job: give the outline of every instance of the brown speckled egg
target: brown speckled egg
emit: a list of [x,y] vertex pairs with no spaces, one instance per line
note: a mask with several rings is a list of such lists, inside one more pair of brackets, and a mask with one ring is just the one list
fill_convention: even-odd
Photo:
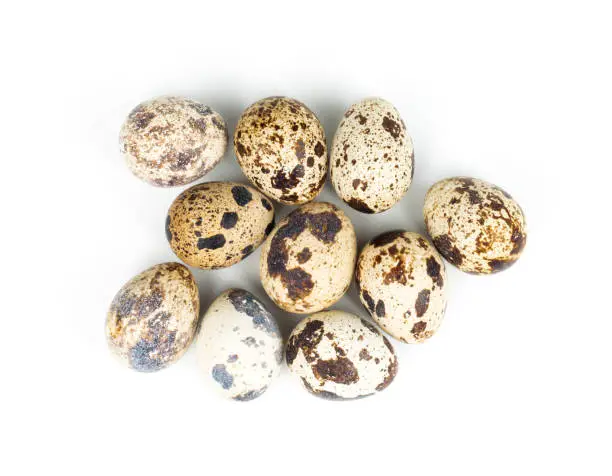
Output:
[[475,274],[488,274],[498,272],[507,268],[514,264],[521,254],[526,243],[526,224],[523,212],[517,202],[507,193],[498,187],[478,179],[463,177],[454,177],[437,182],[428,191],[425,198],[424,215],[427,230],[439,252],[451,263],[463,271]]
[[443,318],[446,306],[446,298],[445,294],[446,278],[444,263],[435,248],[425,239],[417,233],[398,230],[381,234],[369,242],[361,252],[357,264],[355,275],[362,302],[373,318],[382,328],[392,336],[407,343],[421,342],[430,337],[437,331]]
[[112,352],[131,368],[143,372],[153,372],[166,367],[180,358],[193,340],[199,315],[199,297],[196,283],[190,271],[182,264],[170,262],[156,265],[135,276],[121,288],[114,298],[107,314],[106,327],[107,342]]
[[213,269],[227,267],[237,263],[246,257],[259,246],[274,227],[274,210],[271,202],[259,192],[250,187],[238,183],[226,182],[209,182],[196,185],[182,192],[174,201],[169,209],[166,221],[166,236],[173,251],[182,261],[192,266],[207,269]]
[[356,261],[356,235],[352,224],[346,215],[334,205],[323,202],[313,202],[297,209],[281,220],[262,248],[260,267],[261,281],[266,292],[277,305],[287,311],[298,313],[310,313],[326,308],[339,300],[349,287]]
[[261,191],[268,196],[284,204],[302,204],[313,200],[321,190],[325,181],[327,169],[327,151],[324,130],[316,116],[302,103],[294,99],[283,97],[271,97],[256,102],[245,110],[239,121],[234,134],[234,147],[236,156],[243,171],[249,180]]
[[129,114],[120,131],[120,149],[134,175],[155,186],[168,187],[188,184],[202,177],[214,167],[222,158],[226,150],[228,139],[226,126],[223,118],[209,107],[197,102],[185,98],[168,96],[157,98],[140,104]]
[[291,372],[301,379],[303,385],[309,392],[320,397],[336,400],[353,399],[371,395],[386,388],[393,380],[397,372],[398,364],[394,350],[387,338],[383,336],[373,324],[350,313],[339,311],[323,311],[310,316],[300,322],[292,332],[286,348],[286,361]]
[[339,197],[354,209],[366,213],[378,213],[389,209],[402,198],[410,186],[414,170],[414,154],[412,141],[406,130],[405,124],[396,108],[388,102],[379,98],[368,98],[351,106],[346,112],[335,135],[331,152],[330,165],[331,181]]

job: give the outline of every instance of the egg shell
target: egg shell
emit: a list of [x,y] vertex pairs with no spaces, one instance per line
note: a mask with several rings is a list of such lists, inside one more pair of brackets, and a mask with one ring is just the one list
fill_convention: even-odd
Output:
[[385,331],[395,338],[408,343],[422,342],[432,336],[438,329],[443,319],[447,302],[445,293],[446,285],[446,275],[443,261],[437,251],[427,240],[417,233],[398,230],[384,233],[371,240],[359,254],[355,275],[361,301],[372,317]]
[[253,188],[235,182],[208,182],[193,186],[180,194],[174,201],[169,209],[166,221],[166,236],[171,247],[177,257],[189,265],[205,269],[213,269],[227,267],[237,263],[246,257],[258,247],[274,227],[274,208],[269,200]]
[[323,311],[310,316],[300,322],[292,332],[286,348],[286,361],[291,372],[301,379],[304,387],[313,394],[321,397],[335,400],[352,399],[368,396],[384,389],[391,383],[397,372],[398,364],[394,349],[388,340],[373,324],[350,313],[339,311]]
[[107,342],[112,352],[130,368],[143,372],[153,372],[166,367],[179,359],[190,345],[194,337],[199,315],[199,297],[197,285],[190,271],[182,264],[171,262],[153,266],[134,277],[123,286],[114,298],[107,314],[106,327]]
[[327,170],[327,150],[324,130],[314,113],[299,101],[285,97],[271,97],[256,102],[245,110],[237,125],[234,136],[234,148],[238,163],[249,180],[262,192],[273,199],[285,204],[302,204],[313,200],[321,190],[325,182]]
[[262,247],[260,266],[261,281],[266,292],[279,307],[290,312],[299,313],[310,313],[326,308],[340,299],[349,287],[355,266],[357,248],[355,231],[348,217],[339,209],[330,203],[322,202],[313,202],[298,208],[280,221]]
[[168,187],[188,184],[202,177],[214,167],[222,158],[226,150],[228,139],[227,128],[221,115],[201,103],[180,97],[168,96],[154,99],[141,103],[129,114],[120,131],[120,149],[131,171],[139,178],[155,186]]
[[455,177],[439,181],[430,188],[426,195],[424,207],[424,217],[428,233],[437,249],[449,262],[465,272],[476,274],[488,274],[501,271],[513,265],[521,255],[525,246],[527,236],[525,216],[520,206],[507,192],[494,185],[479,179],[464,177]]
[[275,319],[260,301],[253,294],[241,289],[229,289],[215,299],[203,318],[197,341],[197,358],[199,366],[210,385],[226,397],[241,401],[251,400],[263,394],[274,378],[278,376],[283,358],[283,348],[282,337]]
[[367,98],[353,105],[347,110],[338,128],[333,141],[330,160],[331,181],[339,197],[351,207],[365,213],[378,213],[389,209],[402,198],[410,186],[414,171],[414,153],[412,141],[406,130],[405,124],[396,108],[391,103],[379,98]]

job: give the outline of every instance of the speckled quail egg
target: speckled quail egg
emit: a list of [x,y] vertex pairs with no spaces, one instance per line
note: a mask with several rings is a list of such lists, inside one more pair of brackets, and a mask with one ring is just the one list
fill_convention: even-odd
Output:
[[181,97],[167,96],[140,103],[129,115],[120,130],[120,149],[134,175],[155,186],[168,187],[188,184],[202,177],[214,167],[222,158],[226,150],[228,139],[227,130],[223,118],[209,107],[197,102]]
[[488,274],[498,272],[512,266],[520,256],[526,244],[526,222],[522,209],[510,195],[495,185],[474,178],[454,177],[437,182],[427,191],[424,207],[424,217],[427,229],[437,249],[449,262],[465,272],[476,274]]
[[334,205],[323,202],[313,202],[300,207],[281,220],[262,247],[260,266],[260,276],[265,291],[278,306],[287,311],[298,313],[309,313],[318,311],[327,307],[339,300],[349,287],[354,269],[356,257],[356,235],[352,224],[346,215]]
[[414,170],[414,154],[412,141],[406,130],[405,125],[398,111],[391,103],[379,98],[367,98],[353,105],[347,110],[336,132],[331,150],[330,165],[331,181],[339,197],[354,209],[366,213],[378,213],[389,209],[402,198],[410,186]]
[[321,190],[325,181],[327,169],[327,151],[324,130],[316,116],[303,104],[297,100],[285,97],[270,97],[254,103],[244,111],[237,125],[234,136],[234,147],[236,156],[243,171],[249,180],[261,191],[268,196],[284,204],[302,204],[313,200]]
[[393,347],[388,340],[373,324],[350,313],[339,311],[323,311],[310,316],[300,322],[292,332],[286,348],[286,361],[291,372],[300,378],[305,388],[313,394],[325,398],[337,400],[358,398],[371,395],[386,388],[392,381],[397,373],[398,363]]
[[143,372],[153,372],[166,367],[180,358],[193,340],[199,315],[199,297],[196,283],[190,271],[182,264],[170,262],[153,266],[134,277],[121,288],[114,298],[107,314],[106,327],[107,342],[111,351],[132,369]]
[[274,209],[271,202],[259,192],[250,187],[238,183],[228,182],[209,182],[196,185],[182,192],[174,201],[169,209],[166,221],[166,236],[173,251],[182,261],[192,266],[207,269],[228,267],[242,260],[258,247],[274,227]]
[[434,247],[424,238],[416,233],[398,230],[381,234],[369,242],[359,255],[355,275],[361,301],[376,322],[391,336],[408,343],[421,342],[430,337],[436,332],[442,321],[447,303],[445,293],[446,277],[444,263]]
[[228,398],[243,401],[251,400],[263,394],[274,378],[278,376],[283,356],[282,337],[275,319],[258,299],[250,293],[241,289],[229,289],[215,299],[204,316],[197,340],[197,357],[199,365],[210,384]]

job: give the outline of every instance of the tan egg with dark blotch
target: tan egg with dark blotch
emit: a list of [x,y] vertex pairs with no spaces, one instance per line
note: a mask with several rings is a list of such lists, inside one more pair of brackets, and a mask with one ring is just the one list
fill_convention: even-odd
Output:
[[352,223],[342,211],[330,203],[320,202],[313,202],[298,208],[280,221],[262,247],[260,266],[261,281],[266,292],[277,305],[286,311],[298,313],[307,313],[319,311],[338,301],[344,294],[350,285],[356,260],[356,236]]
[[134,277],[121,288],[112,301],[106,320],[106,336],[110,350],[125,364],[132,369],[143,372],[153,372],[164,368],[178,360],[185,352],[194,338],[199,315],[199,297],[197,285],[190,271],[182,264],[170,262],[153,266]]
[[388,339],[371,323],[352,314],[340,311],[323,311],[310,316],[299,322],[291,334],[285,351],[287,364],[291,372],[301,379],[304,388],[314,395],[331,400],[346,400],[367,397],[385,389],[394,380],[398,367],[398,361],[394,350]]
[[438,329],[443,319],[447,302],[445,293],[446,281],[445,267],[441,257],[433,246],[419,234],[398,230],[381,234],[369,242],[360,253],[356,267],[355,276],[362,303],[377,323],[388,333],[395,338],[408,343],[422,342],[432,336]]
[[425,198],[424,213],[425,224],[435,246],[448,261],[463,271],[474,274],[489,274],[501,271],[513,265],[521,255],[525,246],[527,236],[525,216],[520,206],[507,192],[494,185],[479,179],[464,177],[454,177],[437,182],[428,191]]
[[139,178],[155,186],[166,187],[185,185],[202,177],[218,164],[225,152],[228,140],[227,128],[222,116],[204,104],[181,97],[167,96],[140,103],[129,115],[120,130],[120,149],[131,171]]
[[173,251],[182,261],[191,266],[206,269],[214,269],[227,267],[237,263],[245,258],[259,246],[274,227],[274,209],[270,200],[252,188],[238,183],[228,182],[209,182],[196,185],[182,192],[171,205],[166,220],[166,236]]
[[369,98],[352,105],[346,112],[337,129],[331,150],[330,165],[331,180],[338,196],[352,208],[365,213],[378,213],[389,209],[399,201],[407,191],[411,183],[414,171],[414,153],[412,141],[406,130],[405,124],[396,108],[390,103],[380,98]]
[[325,182],[327,170],[327,150],[324,130],[315,114],[299,101],[285,97],[269,97],[253,104],[244,111],[236,127],[234,138],[234,148],[238,163],[249,180],[262,192],[273,199],[285,204],[301,204],[311,201],[319,194]]

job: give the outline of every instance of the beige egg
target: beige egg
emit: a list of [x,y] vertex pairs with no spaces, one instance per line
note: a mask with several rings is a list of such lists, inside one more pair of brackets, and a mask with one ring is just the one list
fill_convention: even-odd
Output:
[[226,126],[223,117],[209,107],[197,102],[185,98],[169,96],[155,99],[141,103],[129,114],[120,131],[120,149],[129,167],[135,176],[155,186],[168,187],[188,184],[204,176],[221,160],[227,147],[228,137]]
[[262,395],[271,383],[279,374],[283,356],[283,341],[276,320],[259,300],[249,292],[241,289],[229,289],[217,297],[210,306],[203,318],[197,340],[197,360],[207,382],[223,396],[240,401],[249,401]]
[[356,261],[356,235],[352,224],[346,215],[334,205],[323,202],[313,202],[297,209],[281,220],[262,247],[260,266],[261,281],[266,292],[277,305],[287,311],[298,313],[310,313],[326,308],[340,299],[349,287]]
[[388,340],[373,324],[350,313],[339,311],[323,311],[310,316],[300,322],[292,332],[286,348],[286,360],[290,371],[301,379],[303,386],[314,395],[332,400],[354,399],[368,396],[384,389],[392,382],[397,372],[398,364],[394,349]]
[[432,336],[441,324],[447,304],[445,293],[446,279],[445,267],[441,257],[432,245],[419,234],[398,230],[381,234],[369,242],[359,255],[355,275],[362,302],[373,318],[385,331],[395,338],[408,343],[422,342]]
[[478,179],[463,177],[454,177],[437,182],[427,191],[424,207],[424,217],[427,229],[437,249],[449,262],[465,272],[476,274],[488,274],[498,272],[512,266],[520,256],[526,244],[526,221],[522,210],[516,201],[507,193],[498,187]]
[[209,182],[196,185],[182,192],[174,201],[169,209],[166,221],[166,236],[173,251],[179,259],[191,266],[207,269],[213,269],[227,267],[237,263],[246,257],[259,246],[274,227],[274,209],[270,201],[260,193],[252,188],[238,183],[228,182]]
[[234,149],[239,164],[248,179],[262,192],[273,199],[285,204],[302,204],[313,200],[321,190],[325,181],[327,170],[327,151],[324,130],[316,116],[303,104],[297,100],[285,97],[271,97],[256,102],[245,110],[237,125],[234,136]]
[[367,98],[353,105],[347,110],[336,132],[331,150],[330,165],[331,181],[339,197],[354,209],[366,213],[378,213],[389,209],[402,198],[410,186],[414,170],[414,154],[412,141],[406,130],[405,125],[398,111],[391,103],[379,98]]
[[153,266],[134,277],[121,288],[114,298],[107,314],[106,327],[107,342],[111,351],[130,368],[143,372],[153,372],[166,367],[179,359],[191,344],[195,333],[199,315],[199,297],[197,285],[190,271],[182,264],[169,262]]

